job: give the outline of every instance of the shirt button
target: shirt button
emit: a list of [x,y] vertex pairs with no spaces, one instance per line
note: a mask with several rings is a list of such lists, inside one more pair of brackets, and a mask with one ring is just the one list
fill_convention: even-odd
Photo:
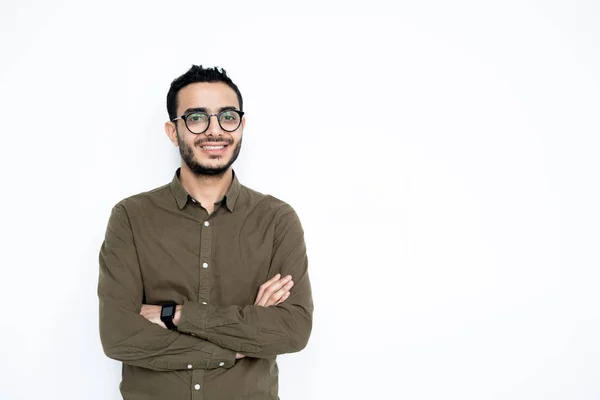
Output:
[[225,363],[224,362],[220,362],[219,365],[220,367],[221,365],[221,367],[225,365]]
[[188,369],[192,369],[193,367],[190,363],[187,367]]
[[202,267],[203,265],[203,268],[207,269],[205,268],[208,268],[209,265],[207,264],[209,263],[203,263]]
[[199,390],[201,386],[198,384],[197,384],[193,387],[197,390]]
[[204,301],[203,300],[202,304],[205,305],[208,303]]
[[190,335],[195,337],[197,335],[194,333],[190,333]]
[[208,227],[209,225],[209,221],[205,221],[204,223],[205,224],[203,225]]

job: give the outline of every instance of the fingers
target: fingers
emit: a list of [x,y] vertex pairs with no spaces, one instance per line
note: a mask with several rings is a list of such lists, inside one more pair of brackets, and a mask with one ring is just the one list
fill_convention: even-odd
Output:
[[289,296],[290,290],[294,284],[295,283],[291,280],[290,280],[280,289],[271,295],[269,299],[267,301],[265,305],[267,307],[278,304],[282,301],[284,296]]
[[283,302],[289,298],[290,294],[289,290],[288,292],[285,293],[282,297],[275,305],[279,304]]
[[258,294],[254,305],[258,305],[259,300],[261,299],[263,295],[265,290],[273,283],[277,281],[281,276],[282,275],[278,273],[272,278],[260,286]]
[[[289,275],[285,277],[280,279],[275,279],[275,277],[268,281],[260,287],[255,304],[256,305],[262,306],[266,307],[274,304],[282,297],[286,290],[289,290],[293,284],[292,277]],[[273,296],[273,301],[270,302],[270,300]],[[288,289],[283,289],[287,286],[288,284]],[[281,275],[277,274],[276,277]]]
[[139,314],[146,318],[146,319],[150,319],[151,316],[155,310],[154,310],[153,306],[143,304]]
[[161,306],[151,305],[147,305],[143,304],[139,314],[145,318],[149,321],[162,327],[167,328],[161,320],[160,321]]

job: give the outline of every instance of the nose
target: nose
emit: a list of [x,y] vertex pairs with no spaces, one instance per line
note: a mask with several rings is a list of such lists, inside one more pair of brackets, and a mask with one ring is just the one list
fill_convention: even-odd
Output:
[[[213,136],[222,135],[222,130],[218,121],[218,116],[216,115],[213,115],[209,116],[210,121],[209,126],[205,133],[208,136]],[[214,116],[214,121],[213,119]]]

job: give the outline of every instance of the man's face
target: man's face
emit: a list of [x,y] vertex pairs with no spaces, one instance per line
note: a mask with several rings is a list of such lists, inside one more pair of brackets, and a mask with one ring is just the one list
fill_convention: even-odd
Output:
[[[208,129],[204,133],[198,134],[190,133],[183,120],[175,120],[175,137],[167,132],[176,145],[178,144],[182,159],[194,174],[199,175],[219,176],[225,173],[237,158],[241,148],[243,130],[245,123],[244,116],[239,128],[233,132],[224,131],[220,126],[216,117],[212,115]],[[208,114],[217,114],[224,109],[232,107],[239,111],[238,100],[236,94],[230,87],[223,83],[194,83],[186,86],[179,91],[177,114],[179,116],[188,112],[192,109],[202,108]]]

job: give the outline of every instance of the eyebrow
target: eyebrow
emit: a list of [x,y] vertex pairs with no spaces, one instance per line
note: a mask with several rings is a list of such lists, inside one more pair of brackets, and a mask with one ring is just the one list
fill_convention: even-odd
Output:
[[[204,107],[196,107],[194,108],[189,108],[185,110],[183,114],[187,114],[197,112],[209,113],[208,109]],[[226,106],[224,107],[220,107],[217,112],[218,113],[225,111],[232,110],[237,110],[237,108],[233,106]]]

